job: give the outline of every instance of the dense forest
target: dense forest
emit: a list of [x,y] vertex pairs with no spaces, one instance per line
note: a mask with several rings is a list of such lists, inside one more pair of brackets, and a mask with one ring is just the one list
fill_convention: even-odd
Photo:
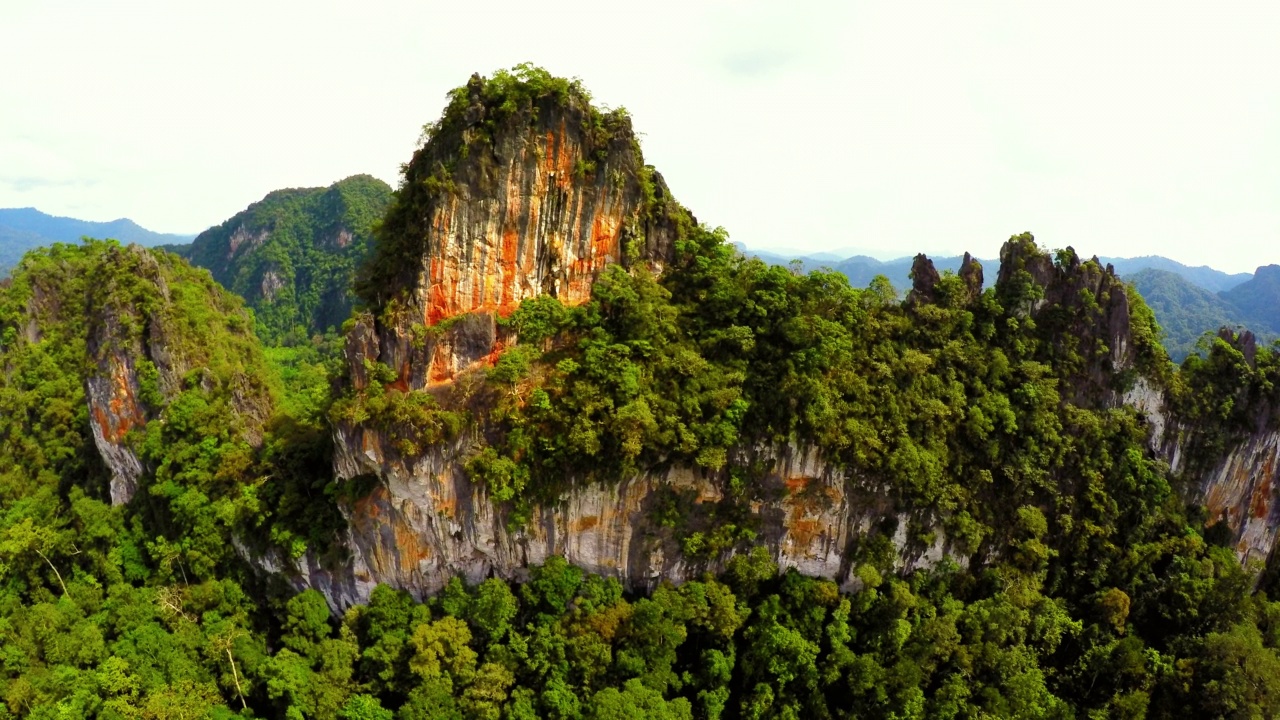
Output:
[[[610,718],[1262,718],[1280,715],[1280,605],[1269,600],[1270,574],[1238,562],[1225,523],[1187,500],[1193,475],[1252,430],[1272,405],[1280,354],[1220,337],[1177,368],[1160,347],[1156,319],[1138,294],[1068,248],[1051,256],[1024,233],[1006,243],[998,281],[984,287],[978,265],[932,277],[921,264],[906,294],[881,277],[861,289],[834,271],[795,272],[740,255],[721,231],[687,221],[661,273],[638,261],[607,266],[579,306],[543,294],[500,321],[521,341],[468,381],[466,398],[402,389],[388,366],[367,367],[373,382],[358,390],[347,380],[340,342],[291,316],[288,325],[268,326],[206,272],[167,252],[96,241],[31,251],[0,288],[0,718]],[[332,424],[357,420],[382,424],[408,450],[472,432],[485,438],[467,469],[518,526],[531,504],[555,498],[570,483],[609,483],[644,469],[685,462],[724,484],[723,501],[695,507],[677,492],[653,512],[679,537],[685,555],[717,571],[641,594],[554,557],[514,582],[495,577],[471,586],[456,578],[430,598],[380,585],[365,604],[337,610],[315,589],[300,591],[248,558],[342,555],[343,505],[370,492],[377,478],[334,480]],[[775,442],[805,442],[909,516],[908,542],[927,547],[943,532],[954,550],[939,563],[904,574],[894,565],[896,527],[874,527],[850,550],[847,586],[779,568],[757,540],[749,507],[763,500],[748,447]],[[1173,415],[1190,428],[1187,463],[1176,473],[1149,450],[1146,417],[1117,399],[1141,381],[1163,387]],[[485,101],[504,108],[582,92],[579,86],[526,68],[497,75]],[[138,379],[133,424],[102,424],[96,388],[127,365]],[[111,503],[119,472],[102,449],[133,453],[140,469],[130,501]],[[1118,306],[1126,309],[1123,338],[1109,334]]]

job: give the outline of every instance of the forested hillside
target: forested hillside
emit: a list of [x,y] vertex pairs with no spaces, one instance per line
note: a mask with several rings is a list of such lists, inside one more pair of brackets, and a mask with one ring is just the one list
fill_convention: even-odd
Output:
[[391,197],[391,187],[369,175],[356,175],[325,188],[277,190],[220,225],[200,234],[189,247],[169,247],[200,267],[208,269],[219,283],[243,297],[254,311],[259,334],[269,342],[298,341],[336,329],[351,314],[352,304],[350,290],[355,270],[369,252],[373,227],[383,217]]
[[1197,345],[1206,334],[1215,332],[1222,327],[1236,329],[1247,326],[1255,330],[1263,342],[1269,343],[1276,335],[1270,328],[1270,324],[1250,322],[1246,314],[1226,299],[1168,271],[1153,269],[1145,269],[1124,277],[1135,287],[1155,313],[1164,334],[1164,345],[1175,362],[1180,362],[1191,353],[1196,352]]
[[[501,719],[1273,717],[1280,713],[1280,605],[1267,597],[1275,574],[1236,553],[1244,522],[1274,515],[1271,487],[1238,506],[1204,508],[1201,479],[1251,434],[1273,429],[1280,355],[1228,335],[1177,368],[1158,344],[1159,325],[1141,297],[1096,261],[1040,248],[1028,233],[1006,242],[997,269],[968,260],[953,274],[918,256],[903,297],[882,281],[858,288],[837,272],[798,273],[738,254],[724,231],[697,224],[642,158],[625,112],[596,110],[581,85],[525,65],[460,87],[412,162],[376,236],[345,346],[294,342],[313,305],[260,305],[255,325],[243,302],[175,254],[98,241],[31,252],[0,287],[0,718],[196,718]],[[626,513],[626,554],[657,553],[672,571],[646,585],[614,565],[589,574],[558,555],[527,561],[552,516],[573,516],[569,544],[610,521],[573,505],[586,490],[617,497],[646,482],[654,489]],[[806,448],[826,469],[774,481],[776,446]],[[386,566],[404,571],[353,604],[334,592],[343,571],[371,579]],[[304,278],[313,259],[300,233],[268,258]],[[814,543],[835,546],[831,578],[796,569]],[[843,537],[814,520],[835,507],[860,509]],[[518,553],[481,564],[480,552],[501,533]],[[481,538],[461,521],[468,513],[491,519],[493,532]],[[386,472],[347,473],[358,457],[382,459]],[[270,196],[297,217],[307,205],[301,194]],[[455,572],[437,593],[425,580],[439,566]],[[439,547],[477,550],[443,567]],[[230,276],[260,288],[262,264]],[[463,210],[466,232],[438,235]],[[438,457],[465,452],[454,475]],[[218,228],[229,244],[243,222]]]

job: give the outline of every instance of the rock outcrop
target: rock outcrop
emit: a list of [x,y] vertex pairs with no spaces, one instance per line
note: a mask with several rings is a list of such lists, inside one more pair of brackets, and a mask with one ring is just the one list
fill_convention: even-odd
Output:
[[913,286],[907,297],[907,302],[912,305],[923,304],[932,304],[937,301],[936,286],[941,277],[931,260],[922,253],[916,255],[913,261],[911,276]]
[[646,262],[660,269],[671,255],[681,222],[693,221],[670,197],[660,175],[644,165],[628,115],[596,111],[581,90],[532,97],[511,111],[504,98],[493,98],[482,79],[474,76],[435,134],[406,166],[403,184],[383,229],[384,239],[359,288],[368,305],[380,311],[363,319],[355,331],[370,360],[380,359],[395,369],[403,387],[413,389],[449,382],[463,370],[494,357],[511,339],[497,328],[495,318],[508,315],[526,299],[549,294],[569,306],[589,299],[594,278],[610,263]]
[[966,289],[966,303],[970,304],[978,299],[983,290],[984,278],[982,265],[966,251],[963,256],[962,263],[958,274]]
[[1071,379],[1063,393],[1076,404],[1111,406],[1119,404],[1125,389],[1119,382],[1139,359],[1133,345],[1128,290],[1111,265],[1103,266],[1096,257],[1083,262],[1071,247],[1059,251],[1058,262],[1038,246],[1029,233],[1010,238],[1000,250],[1001,265],[995,287],[997,297],[1007,309],[1033,319],[1043,340],[1054,348],[1053,357],[1061,372]]
[[[90,294],[85,312],[89,322],[86,350],[93,369],[85,379],[93,439],[111,474],[110,496],[113,504],[127,504],[133,497],[144,468],[130,441],[130,431],[141,430],[179,393],[191,385],[208,394],[217,385],[209,366],[233,366],[244,362],[237,354],[257,347],[239,303],[206,279],[198,285],[184,277],[182,292],[202,291],[207,294],[201,304],[212,312],[196,318],[170,290],[169,274],[174,271],[172,257],[166,258],[167,268],[155,253],[137,246],[106,248],[103,259],[114,271],[103,273]],[[233,385],[228,390],[244,439],[257,445],[273,404],[257,363],[223,380]],[[243,347],[209,341],[228,332],[241,339]],[[215,333],[211,324],[225,326],[228,321],[235,326]]]
[[[678,581],[721,569],[726,556],[703,561],[685,558],[671,530],[655,521],[654,505],[671,492],[688,495],[695,508],[720,502],[721,486],[694,468],[674,467],[628,478],[616,484],[594,484],[572,488],[553,506],[534,507],[531,521],[513,528],[506,513],[463,471],[469,440],[434,447],[412,459],[399,456],[375,430],[348,427],[338,431],[336,470],[341,477],[379,476],[373,492],[344,509],[350,523],[344,540],[352,557],[340,567],[326,567],[308,555],[294,571],[295,586],[321,589],[336,608],[366,601],[374,586],[385,582],[421,596],[436,592],[454,575],[474,583],[491,576],[524,580],[526,568],[557,554],[590,572],[619,578],[628,588],[650,590],[663,580]],[[757,542],[766,546],[782,568],[792,567],[808,575],[835,579],[848,588],[858,586],[849,561],[853,542],[888,520],[895,528],[891,537],[903,570],[930,565],[951,553],[962,566],[968,559],[952,552],[940,532],[932,545],[920,546],[908,542],[909,517],[895,512],[885,499],[858,495],[841,472],[828,465],[815,450],[788,446],[759,451],[753,459],[766,461],[772,468],[759,483],[774,500],[752,506],[761,528]]]

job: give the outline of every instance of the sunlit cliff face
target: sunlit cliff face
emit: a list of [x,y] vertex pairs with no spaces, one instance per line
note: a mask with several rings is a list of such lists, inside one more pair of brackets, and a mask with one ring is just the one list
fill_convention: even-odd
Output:
[[463,192],[449,193],[434,211],[430,224],[430,256],[424,258],[418,284],[424,324],[431,326],[456,315],[472,312],[511,313],[523,300],[547,292],[569,305],[588,300],[593,278],[609,263],[622,260],[620,236],[624,221],[637,210],[624,192],[626,187],[574,176],[574,167],[591,159],[562,119],[557,130],[531,135],[506,144],[496,178],[501,194],[491,198],[474,198]]
[[[452,382],[459,372],[491,362],[512,340],[496,325],[496,319],[511,314],[524,300],[550,294],[567,306],[588,301],[594,281],[610,263],[645,262],[660,268],[670,257],[677,229],[670,215],[653,212],[654,195],[666,196],[661,178],[646,169],[628,119],[622,115],[604,117],[582,97],[546,98],[496,120],[473,86],[473,105],[465,117],[429,141],[406,167],[404,181],[384,232],[404,251],[385,272],[392,287],[375,289],[387,299],[375,321],[377,339],[373,357],[394,368],[400,389],[415,389]],[[407,345],[417,331],[448,325],[447,329],[429,333],[417,349]],[[462,316],[475,316],[462,328],[450,322]]]

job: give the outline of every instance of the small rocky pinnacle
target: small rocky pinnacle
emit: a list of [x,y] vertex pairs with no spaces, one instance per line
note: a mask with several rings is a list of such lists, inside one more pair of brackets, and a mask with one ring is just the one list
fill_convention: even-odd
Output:
[[912,305],[931,304],[936,301],[936,286],[940,279],[940,275],[931,260],[922,253],[916,255],[913,262],[911,273],[911,277],[913,285],[912,289],[908,295],[907,302]]
[[967,302],[975,302],[982,292],[984,280],[983,269],[982,265],[967,252],[963,256],[962,263],[959,272],[959,276],[966,288]]

